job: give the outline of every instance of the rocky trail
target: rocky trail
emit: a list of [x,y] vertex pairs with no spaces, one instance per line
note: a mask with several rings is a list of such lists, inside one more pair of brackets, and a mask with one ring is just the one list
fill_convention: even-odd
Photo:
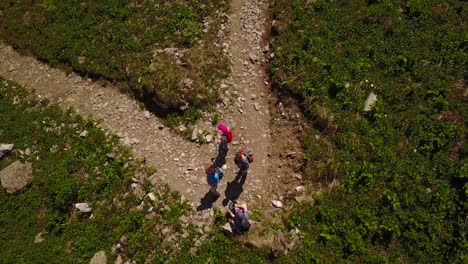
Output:
[[[299,139],[295,136],[301,133],[301,127],[291,125],[299,117],[297,113],[290,114],[277,103],[276,96],[270,91],[266,69],[268,60],[274,56],[269,49],[267,39],[271,22],[269,16],[267,1],[241,0],[233,0],[225,38],[221,43],[232,62],[232,74],[221,85],[228,88],[223,103],[218,106],[220,121],[229,125],[234,135],[234,140],[226,159],[228,168],[218,188],[222,196],[214,201],[208,194],[209,187],[206,182],[205,170],[212,158],[216,157],[219,140],[215,130],[208,120],[201,121],[196,125],[198,130],[208,129],[212,138],[208,144],[201,144],[188,141],[162,124],[162,120],[140,107],[137,102],[111,85],[103,86],[97,82],[80,76],[74,73],[68,74],[38,61],[32,57],[21,55],[5,44],[0,43],[0,75],[35,90],[37,94],[59,104],[64,108],[72,107],[80,114],[99,120],[104,128],[118,135],[123,143],[131,147],[136,157],[145,157],[149,165],[158,170],[150,179],[154,185],[163,181],[192,201],[192,205],[200,210],[214,206],[220,207],[226,203],[225,194],[230,198],[238,197],[254,207],[269,208],[273,213],[272,201],[285,202],[289,196],[287,192],[301,185],[301,176],[294,173],[299,168],[301,159]],[[233,161],[235,152],[244,144],[253,149],[255,160],[244,183],[233,181],[236,176],[237,168]],[[298,192],[303,192],[303,188],[296,188]]]

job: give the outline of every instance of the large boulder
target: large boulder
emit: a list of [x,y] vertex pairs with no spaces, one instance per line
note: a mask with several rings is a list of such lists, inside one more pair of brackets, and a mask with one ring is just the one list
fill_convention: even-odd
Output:
[[3,188],[5,188],[7,193],[14,193],[18,191],[27,185],[33,178],[32,165],[31,163],[21,163],[20,161],[16,161],[1,171],[0,172],[0,178]]
[[90,264],[107,264],[107,259],[105,251],[100,251],[96,253],[90,261]]

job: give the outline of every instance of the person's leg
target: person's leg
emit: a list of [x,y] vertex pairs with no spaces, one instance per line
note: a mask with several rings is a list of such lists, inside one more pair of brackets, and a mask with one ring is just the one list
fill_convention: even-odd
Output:
[[217,184],[213,185],[212,185],[210,189],[211,192],[217,196],[220,196],[220,194],[217,190]]

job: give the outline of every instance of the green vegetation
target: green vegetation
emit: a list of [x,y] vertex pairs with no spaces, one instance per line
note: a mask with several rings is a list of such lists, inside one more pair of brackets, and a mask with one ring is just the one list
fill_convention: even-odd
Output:
[[[218,231],[203,235],[208,238],[199,248],[196,256],[188,252],[200,235],[196,228],[190,225],[184,228],[179,220],[182,215],[189,215],[190,209],[186,202],[182,202],[179,194],[169,190],[167,186],[152,186],[147,180],[142,184],[145,192],[153,192],[157,201],[152,202],[145,198],[145,204],[142,209],[138,209],[142,201],[133,194],[131,178],[154,173],[154,169],[145,167],[131,157],[129,150],[119,145],[117,137],[108,136],[97,124],[90,120],[84,120],[72,111],[62,112],[55,106],[50,106],[18,85],[0,78],[0,142],[15,143],[14,151],[0,162],[0,170],[17,160],[33,162],[33,182],[15,194],[7,194],[1,187],[0,194],[0,263],[87,263],[96,252],[104,250],[112,263],[111,248],[123,234],[128,238],[128,256],[139,263],[188,262],[201,263],[214,262],[218,259],[231,263],[240,256],[247,261],[259,259],[255,252],[231,241]],[[165,243],[161,230],[166,227],[180,233],[187,232],[187,237],[177,241],[179,248],[173,247],[172,243]],[[83,214],[73,208],[76,202],[87,202],[92,208],[92,217]],[[32,243],[40,231],[46,231],[45,240],[40,243]],[[151,205],[156,209],[152,213],[148,214]],[[87,131],[85,137],[82,131]],[[225,254],[230,252],[236,255]]]
[[[306,152],[304,169],[309,181],[325,184],[340,182],[339,188],[316,195],[316,204],[300,208],[291,214],[288,225],[303,230],[303,249],[286,261],[310,263],[343,261],[375,263],[413,262],[432,263],[464,263],[468,262],[467,247],[468,146],[467,141],[468,104],[466,94],[467,44],[467,3],[459,1],[364,1],[360,0],[338,1],[319,0],[315,1],[275,0],[275,22],[271,41],[276,56],[271,69],[276,88],[288,92],[298,100],[314,127],[304,141]],[[364,102],[371,92],[377,94],[377,102],[368,113],[363,111]]]
[[[123,90],[133,92],[135,96],[151,108],[155,106],[154,99],[161,107],[183,108],[187,106],[198,108],[203,108],[218,99],[218,80],[228,73],[228,60],[222,53],[221,48],[213,45],[221,23],[227,18],[222,13],[227,11],[229,2],[216,0],[204,1],[194,0],[172,1],[158,0],[116,1],[110,0],[100,1],[86,0],[82,1],[44,0],[42,1],[0,1],[0,37],[18,50],[28,52],[54,66],[118,84]],[[209,26],[204,30],[204,22]]]

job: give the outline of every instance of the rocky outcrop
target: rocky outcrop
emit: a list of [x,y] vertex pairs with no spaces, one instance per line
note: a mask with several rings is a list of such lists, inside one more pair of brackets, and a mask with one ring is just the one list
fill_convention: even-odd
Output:
[[21,163],[20,161],[16,161],[1,171],[0,172],[0,178],[3,188],[5,188],[7,193],[14,193],[20,190],[28,184],[32,180],[33,176],[32,167],[31,163]]
[[272,252],[273,254],[276,258],[287,255],[288,252],[286,238],[282,231],[280,229],[276,234],[273,241],[272,248]]
[[107,264],[107,257],[105,251],[98,251],[93,257],[90,262],[90,264]]
[[271,246],[272,253],[276,258],[287,255],[289,253],[296,250],[300,247],[301,243],[299,238],[297,234],[299,232],[296,228],[296,230],[291,230],[288,235],[289,239],[287,239],[286,235],[280,230],[277,232],[273,240],[272,247]]

